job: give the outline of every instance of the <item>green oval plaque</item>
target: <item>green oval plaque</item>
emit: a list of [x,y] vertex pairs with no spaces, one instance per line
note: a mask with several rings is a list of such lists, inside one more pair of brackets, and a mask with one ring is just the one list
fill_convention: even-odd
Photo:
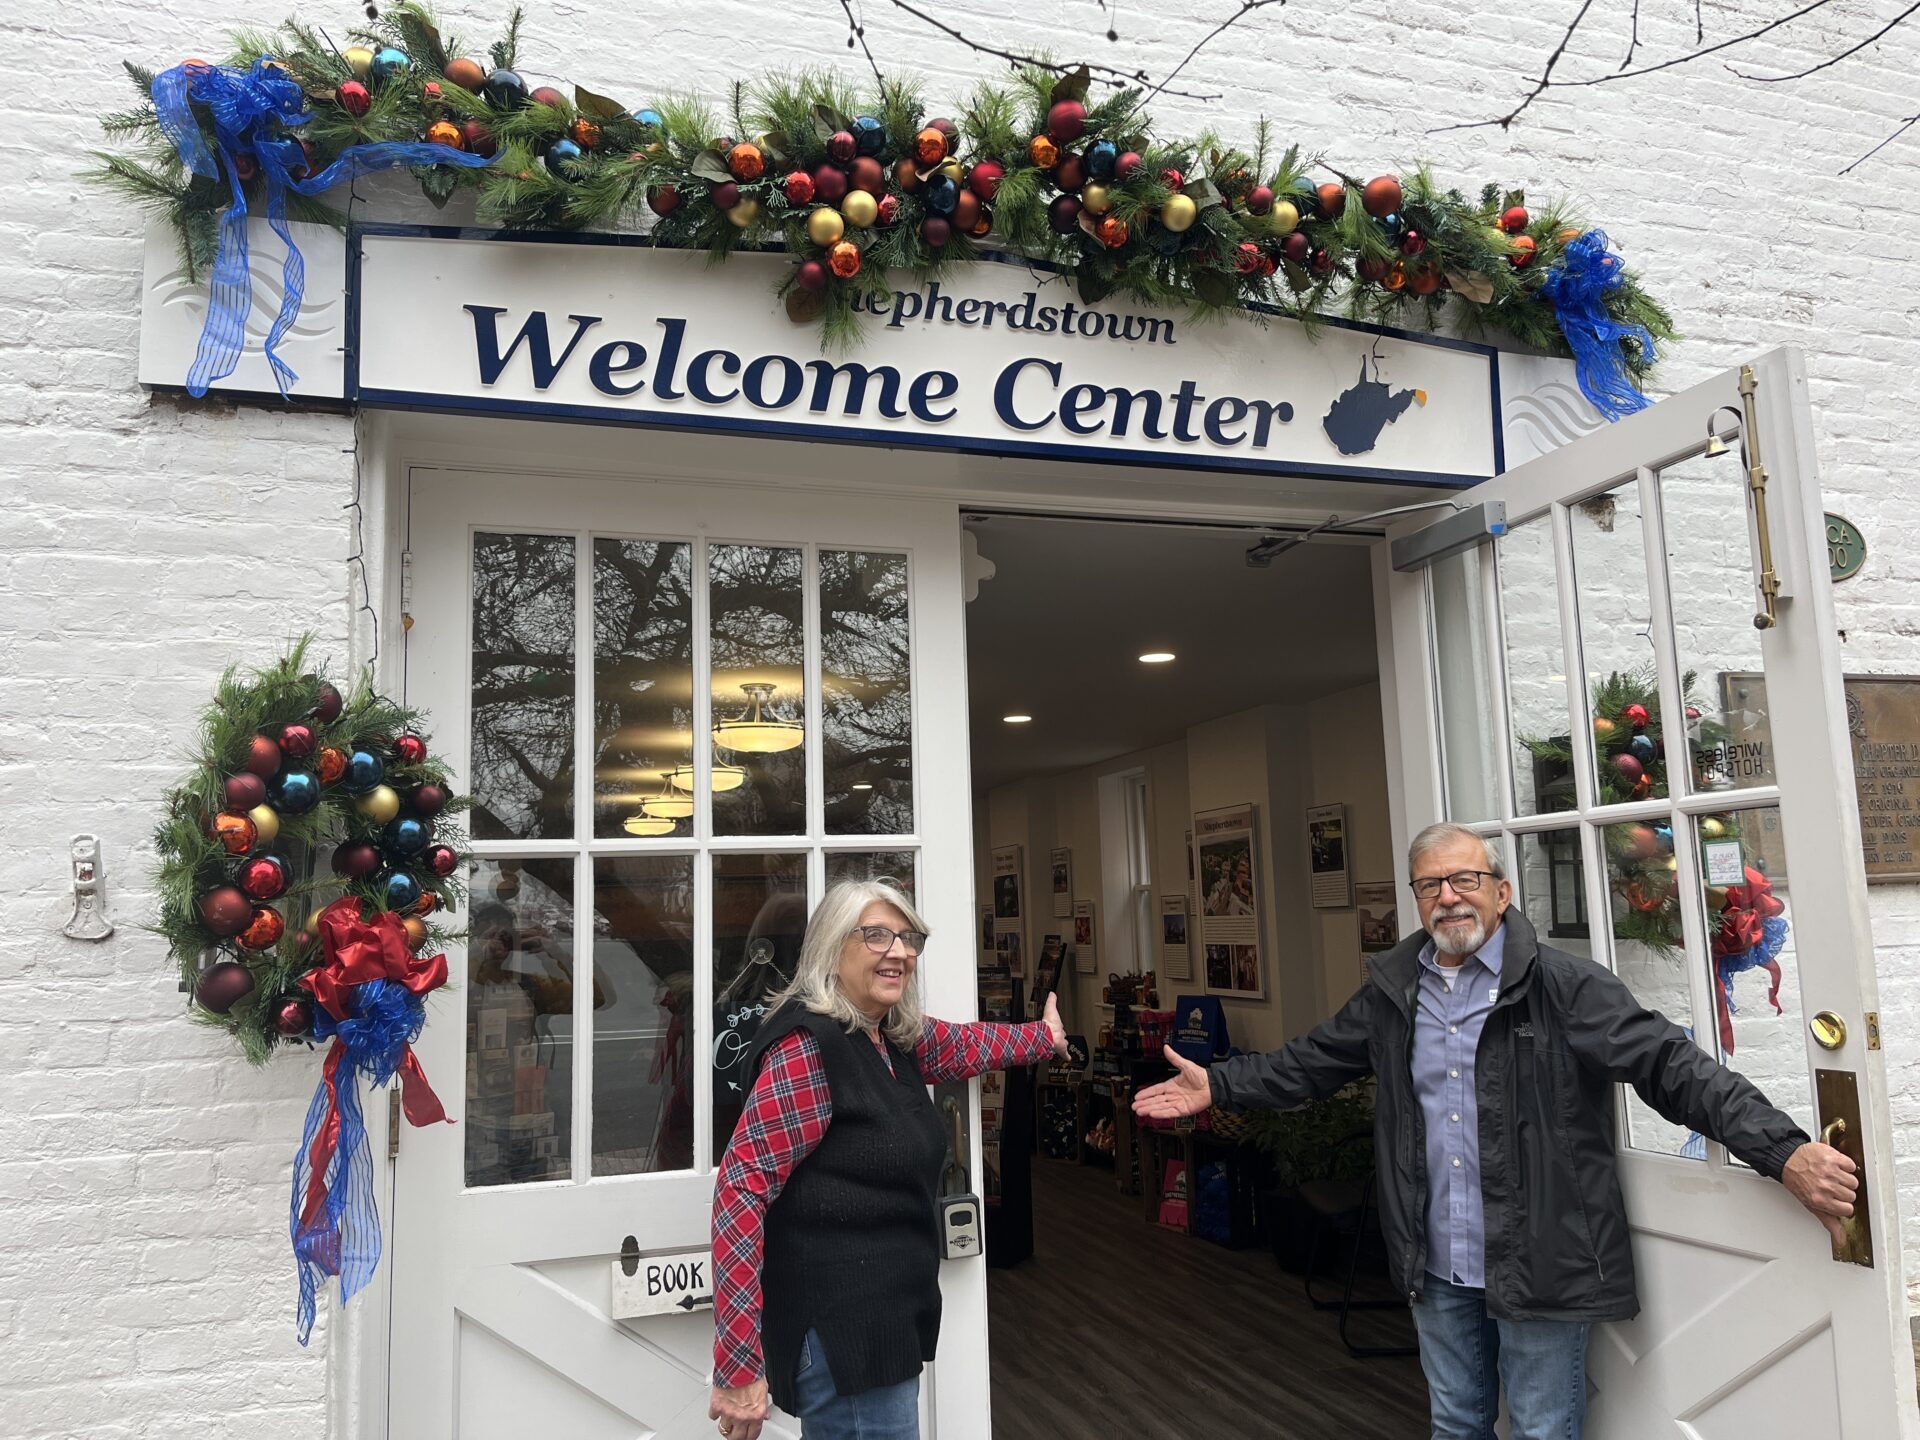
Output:
[[1866,545],[1863,534],[1852,522],[1837,514],[1827,513],[1824,517],[1831,577],[1836,582],[1853,577],[1862,569],[1866,558]]

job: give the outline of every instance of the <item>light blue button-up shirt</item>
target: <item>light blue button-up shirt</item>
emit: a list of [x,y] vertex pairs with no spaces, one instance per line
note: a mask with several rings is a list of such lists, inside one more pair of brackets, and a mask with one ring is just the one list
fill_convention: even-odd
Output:
[[1504,926],[1495,930],[1478,952],[1454,967],[1441,967],[1431,940],[1420,951],[1411,1077],[1425,1120],[1428,1185],[1426,1270],[1465,1287],[1485,1287],[1485,1238],[1474,1061],[1485,1022],[1498,997],[1504,945]]

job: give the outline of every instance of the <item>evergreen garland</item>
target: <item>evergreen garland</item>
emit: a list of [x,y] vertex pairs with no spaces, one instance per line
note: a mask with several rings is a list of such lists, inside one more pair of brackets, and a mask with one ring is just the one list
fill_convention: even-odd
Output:
[[[1052,264],[1069,273],[1086,302],[1114,295],[1203,317],[1258,304],[1311,324],[1330,308],[1373,323],[1432,330],[1451,312],[1470,332],[1501,334],[1548,353],[1571,354],[1554,308],[1538,293],[1569,243],[1587,228],[1556,202],[1527,213],[1522,194],[1489,184],[1475,196],[1439,185],[1424,167],[1400,178],[1393,213],[1369,213],[1364,182],[1292,147],[1275,158],[1271,125],[1258,121],[1249,150],[1209,133],[1188,141],[1156,134],[1136,88],[1088,105],[1089,75],[1026,68],[1004,85],[981,84],[955,112],[948,158],[928,165],[915,147],[928,126],[926,99],[912,82],[857,87],[830,71],[772,75],[731,85],[723,105],[661,95],[639,110],[592,92],[469,89],[447,77],[450,67],[472,79],[468,47],[441,34],[428,10],[411,0],[385,8],[340,51],[312,27],[290,19],[274,34],[239,34],[225,63],[242,69],[265,57],[285,66],[306,91],[310,115],[296,134],[317,170],[355,144],[421,140],[438,121],[461,130],[459,146],[494,156],[488,167],[418,166],[415,178],[437,206],[462,187],[476,187],[479,219],[510,230],[642,230],[659,246],[704,251],[715,261],[781,241],[797,261],[781,289],[795,321],[819,320],[829,348],[859,338],[858,300],[890,295],[889,270],[906,270],[921,284],[991,247]],[[164,215],[175,230],[190,279],[211,264],[228,186],[186,171],[161,132],[149,99],[155,72],[127,64],[142,104],[104,119],[106,132],[144,157],[101,152],[89,177]],[[879,133],[880,217],[825,248],[809,239],[808,218],[826,203],[788,179],[829,165],[829,142],[862,127]],[[1677,337],[1670,316],[1626,270],[1602,299],[1609,319],[1664,341]],[[979,218],[936,244],[927,227],[942,162]],[[495,71],[511,70],[521,50],[520,11],[487,53]],[[1629,337],[1616,341],[1629,376],[1642,382],[1655,357]],[[291,218],[343,223],[337,210],[291,194]],[[368,74],[372,50],[402,50],[407,62],[395,75]],[[1199,210],[1184,228],[1166,223],[1167,203],[1182,194]],[[1042,146],[1060,104],[1084,117],[1053,128],[1067,139]],[[362,114],[340,102],[347,82],[366,83]],[[1110,176],[1096,154],[1139,158]],[[194,107],[210,147],[216,141],[210,116]],[[1003,172],[996,184],[977,168],[989,162]],[[263,181],[248,181],[250,209]]]

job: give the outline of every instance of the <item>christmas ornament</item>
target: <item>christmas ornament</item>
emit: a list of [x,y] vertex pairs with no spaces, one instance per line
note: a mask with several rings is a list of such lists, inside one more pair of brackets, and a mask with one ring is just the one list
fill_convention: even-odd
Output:
[[1285,237],[1281,245],[1281,251],[1285,259],[1297,264],[1304,264],[1308,259],[1312,250],[1311,241],[1305,232],[1296,230]]
[[497,143],[492,129],[480,120],[471,118],[461,122],[459,126],[464,148],[471,153],[484,157],[491,157],[496,153]]
[[1161,181],[1169,190],[1178,191],[1184,186],[1184,176],[1178,168],[1166,168],[1161,173]]
[[1097,228],[1097,235],[1102,244],[1110,249],[1116,249],[1125,245],[1129,237],[1128,227],[1119,217],[1109,214],[1100,219]]
[[1249,213],[1256,216],[1267,215],[1275,205],[1274,193],[1268,186],[1260,185],[1249,190],[1245,198],[1246,207]]
[[1143,157],[1136,152],[1128,151],[1122,153],[1116,162],[1115,175],[1121,181],[1127,181],[1137,174],[1144,164]]
[[886,146],[886,129],[880,119],[869,115],[856,116],[853,122],[853,133],[858,154],[867,157],[878,156]]
[[369,76],[375,53],[371,48],[364,46],[353,46],[344,51],[341,56],[355,79],[364,81]]
[[1656,757],[1656,747],[1652,738],[1643,734],[1633,736],[1627,749],[1646,766],[1652,764]]
[[430,125],[426,132],[425,139],[430,143],[443,145],[458,149],[466,149],[464,136],[459,126],[447,120],[439,120]]
[[244,855],[254,848],[258,835],[258,828],[248,815],[222,811],[213,816],[211,823],[212,834],[228,855]]
[[1088,146],[1083,155],[1083,162],[1087,176],[1091,179],[1105,181],[1113,179],[1118,169],[1120,157],[1117,145],[1109,140],[1099,140]]
[[509,110],[521,108],[527,103],[528,95],[525,81],[513,69],[497,68],[488,75],[482,86],[482,97],[488,105],[496,109]]
[[1081,192],[1081,204],[1088,213],[1096,215],[1104,214],[1111,209],[1112,201],[1111,193],[1105,185],[1090,182]]
[[260,855],[247,861],[241,865],[236,875],[237,886],[247,898],[256,902],[266,902],[278,897],[286,890],[289,880],[288,867],[278,855]]
[[590,151],[599,147],[603,137],[602,127],[595,121],[583,116],[577,116],[568,127],[568,137],[584,151]]
[[435,893],[429,891],[421,894],[418,900],[412,908],[412,913],[423,917],[431,914],[442,907],[443,903]]
[[263,803],[249,810],[246,817],[255,826],[255,844],[271,845],[277,837],[280,829],[278,813],[269,805]]
[[822,165],[814,173],[815,198],[829,204],[837,203],[848,191],[848,178],[845,172],[832,166]]
[[814,196],[814,184],[812,176],[803,171],[795,171],[788,174],[782,182],[783,192],[788,204],[796,207],[808,204]]
[[1390,266],[1389,261],[1368,257],[1357,261],[1355,267],[1356,274],[1361,280],[1371,283],[1377,283],[1388,273]]
[[928,181],[923,188],[922,203],[929,213],[936,216],[949,216],[953,213],[960,194],[959,187],[949,176],[938,175]]
[[294,759],[304,759],[312,754],[316,743],[312,729],[304,724],[290,724],[283,727],[278,738],[279,746],[285,755]]
[[243,153],[232,156],[236,176],[243,182],[252,180],[258,173],[258,163],[255,157],[250,154]]
[[1409,257],[1414,257],[1423,253],[1427,245],[1425,237],[1417,230],[1409,229],[1400,237],[1399,248],[1402,254]]
[[1085,132],[1086,110],[1082,103],[1075,100],[1064,100],[1054,104],[1048,111],[1046,126],[1047,134],[1059,144],[1068,144],[1078,139]]
[[274,1003],[272,1010],[272,1023],[275,1033],[284,1039],[296,1039],[307,1035],[312,1026],[312,1008],[309,1001],[289,996]]
[[1643,913],[1650,913],[1659,909],[1672,897],[1671,887],[1663,887],[1657,883],[1649,884],[1639,878],[1628,882],[1624,890],[1625,898],[1634,909]]
[[1262,270],[1262,253],[1259,246],[1251,242],[1243,242],[1237,247],[1236,270],[1242,275],[1250,275]]
[[1658,849],[1660,853],[1670,855],[1673,849],[1673,833],[1670,825],[1658,825],[1654,827]]
[[211,891],[200,899],[198,908],[201,919],[208,931],[223,938],[237,935],[251,920],[253,905],[237,887],[225,884]]
[[1063,152],[1054,170],[1054,182],[1059,189],[1067,191],[1079,190],[1086,181],[1084,163],[1079,155]]
[[942,162],[948,155],[947,135],[935,127],[928,126],[921,129],[916,135],[913,148],[913,158],[922,168],[930,169]]
[[1397,178],[1390,176],[1380,176],[1368,181],[1362,192],[1362,204],[1367,214],[1377,219],[1393,214],[1399,210],[1403,202],[1403,190]]
[[1161,212],[1161,223],[1166,229],[1175,233],[1183,233],[1190,229],[1198,218],[1198,207],[1192,198],[1182,193],[1177,193],[1169,197]]
[[1059,148],[1052,139],[1044,135],[1033,137],[1028,146],[1028,159],[1031,164],[1041,169],[1050,170],[1057,164],[1060,156]]
[[355,118],[365,117],[371,106],[371,94],[366,85],[356,79],[342,82],[336,89],[335,96],[342,109]]
[[969,232],[974,238],[983,238],[990,234],[993,224],[991,208],[984,204],[980,204]]
[[413,916],[408,916],[402,922],[407,944],[410,950],[417,952],[426,945],[430,937],[428,928],[423,920]]
[[410,66],[409,57],[402,51],[393,47],[384,47],[375,54],[370,66],[370,77],[375,84],[386,84],[402,76]]
[[1431,295],[1440,288],[1441,277],[1439,271],[1429,266],[1424,266],[1412,271],[1409,280],[1409,287],[1415,294],[1423,297]]
[[379,784],[384,777],[385,768],[384,763],[377,754],[366,750],[357,750],[349,757],[343,781],[345,788],[351,793],[361,793]]
[[954,208],[949,218],[952,225],[956,228],[970,233],[976,225],[981,209],[979,197],[969,190],[962,189],[957,196]]
[[648,192],[647,201],[649,208],[657,215],[663,217],[670,214],[679,207],[681,197],[677,189],[670,185],[656,187]]
[[1723,821],[1715,817],[1705,817],[1699,822],[1700,836],[1706,840],[1714,840],[1724,838],[1728,832],[1728,827]]
[[765,173],[766,157],[757,145],[747,142],[742,142],[733,146],[727,157],[727,169],[738,181],[751,181],[759,179]]
[[850,192],[864,192],[876,198],[886,189],[886,171],[877,159],[863,155],[855,159],[849,171]]
[[409,859],[425,850],[432,838],[432,829],[429,823],[416,817],[401,816],[389,823],[382,833],[382,843],[390,854]]
[[1315,193],[1316,206],[1320,214],[1328,220],[1338,220],[1343,214],[1347,193],[1345,186],[1336,182],[1326,182],[1318,187]]
[[900,204],[898,197],[890,193],[881,197],[878,203],[878,220],[881,225],[891,225],[898,219]]
[[566,106],[566,97],[556,88],[549,86],[542,86],[534,89],[529,96],[530,103],[553,108],[562,108]]
[[314,768],[324,786],[338,782],[345,773],[348,761],[345,752],[334,747],[321,747],[314,756]]
[[1612,762],[1621,777],[1629,783],[1637,786],[1645,777],[1644,768],[1639,760],[1631,754],[1624,752],[1613,757]]
[[1509,256],[1510,264],[1515,268],[1525,268],[1532,263],[1536,252],[1536,243],[1530,236],[1520,235],[1513,238],[1510,243],[1512,252]]
[[861,267],[861,252],[858,246],[850,241],[842,240],[831,247],[828,256],[829,267],[836,276],[848,280],[858,274]]
[[1314,275],[1324,275],[1330,272],[1333,264],[1331,252],[1326,248],[1322,247],[1312,250],[1309,259],[1309,267]]
[[321,788],[316,777],[307,771],[285,771],[276,777],[270,789],[274,805],[281,813],[297,815],[306,813],[319,803]]
[[449,61],[443,73],[446,80],[470,92],[478,91],[485,82],[486,73],[481,65],[471,58],[461,57]]
[[1646,707],[1637,703],[1626,705],[1622,712],[1622,716],[1635,731],[1644,730],[1650,721],[1650,713]]
[[235,811],[248,811],[264,802],[267,794],[267,786],[260,776],[250,771],[246,771],[228,778],[223,784],[223,798],[227,809]]
[[845,222],[857,228],[865,228],[873,225],[878,215],[878,203],[873,194],[863,190],[854,190],[849,192],[842,203],[841,212]]
[[716,185],[711,191],[709,197],[713,207],[724,212],[730,210],[740,202],[741,197],[738,183],[728,181]]
[[250,922],[237,938],[237,943],[245,950],[256,952],[270,949],[278,944],[284,933],[284,920],[278,911],[262,905],[254,910]]
[[1282,200],[1275,203],[1271,212],[1271,227],[1274,233],[1283,237],[1296,230],[1300,222],[1300,211],[1292,201]]
[[562,138],[550,144],[542,156],[547,169],[558,176],[568,177],[577,172],[583,153],[580,146],[570,139]]
[[944,175],[958,183],[964,182],[968,170],[957,157],[950,156],[947,160],[942,162],[936,169],[936,173]]
[[235,961],[227,960],[215,964],[202,973],[195,987],[195,1000],[202,1008],[216,1014],[225,1014],[252,992],[254,985],[252,974],[245,965]]
[[1518,234],[1526,230],[1530,222],[1529,214],[1524,206],[1515,205],[1506,209],[1502,214],[1499,221],[1500,229],[1509,234]]
[[1685,710],[1686,719],[1690,722],[1696,722],[1701,719],[1702,713],[1697,707],[1689,705]]
[[744,229],[758,219],[760,212],[760,204],[756,199],[744,198],[739,200],[725,212],[729,221],[737,228]]
[[395,870],[382,875],[376,882],[386,909],[401,912],[418,903],[421,893],[419,882],[407,871]]
[[279,746],[274,740],[262,735],[256,735],[250,740],[247,758],[243,768],[264,780],[269,779],[280,770],[283,757]]
[[656,129],[664,125],[663,117],[655,109],[643,107],[632,112],[631,118],[638,124],[644,127]]
[[851,162],[858,152],[858,143],[854,135],[847,131],[838,131],[831,135],[826,144],[827,153],[832,160],[842,166]]
[[828,270],[818,259],[809,259],[802,263],[796,273],[796,282],[802,289],[816,293],[824,291],[828,282]]
[[426,82],[422,88],[422,97],[429,106],[439,103],[443,98],[442,88],[436,82]]
[[990,201],[994,198],[1005,172],[1004,167],[997,162],[989,160],[976,163],[969,173],[967,183],[974,194],[982,201]]
[[838,211],[828,206],[820,206],[810,211],[807,221],[807,235],[813,244],[825,249],[842,239],[845,228],[844,219]]
[[384,784],[375,787],[357,800],[356,804],[360,813],[370,819],[382,824],[393,819],[398,814],[400,806],[399,795],[390,787]]
[[1645,824],[1636,824],[1628,828],[1627,837],[1631,854],[1642,859],[1649,859],[1658,852],[1658,838],[1653,826]]
[[1398,262],[1394,262],[1380,282],[1382,287],[1390,291],[1397,292],[1407,284],[1407,273],[1403,265]]
[[336,847],[330,863],[335,874],[350,879],[362,879],[370,875],[378,868],[380,861],[378,850],[371,843],[361,840],[349,840]]
[[911,193],[918,188],[921,182],[920,175],[912,160],[903,158],[895,163],[892,173],[894,185],[903,192]]
[[936,215],[923,220],[920,230],[921,239],[929,248],[938,249],[946,245],[951,237],[951,226],[948,220]]
[[1617,728],[1614,722],[1606,716],[1595,717],[1593,724],[1593,728],[1597,739],[1604,741],[1613,735]]
[[1076,229],[1083,206],[1083,200],[1070,195],[1059,195],[1049,204],[1048,219],[1050,229],[1063,235],[1072,233]]

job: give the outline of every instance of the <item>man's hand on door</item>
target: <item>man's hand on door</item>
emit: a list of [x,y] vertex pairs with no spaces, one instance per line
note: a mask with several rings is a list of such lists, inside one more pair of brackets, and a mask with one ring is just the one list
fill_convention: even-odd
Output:
[[1796,1199],[1823,1224],[1838,1246],[1847,1243],[1842,1221],[1854,1214],[1853,1201],[1859,1182],[1854,1161],[1837,1148],[1814,1140],[1802,1145],[1790,1156],[1782,1171],[1781,1182]]

